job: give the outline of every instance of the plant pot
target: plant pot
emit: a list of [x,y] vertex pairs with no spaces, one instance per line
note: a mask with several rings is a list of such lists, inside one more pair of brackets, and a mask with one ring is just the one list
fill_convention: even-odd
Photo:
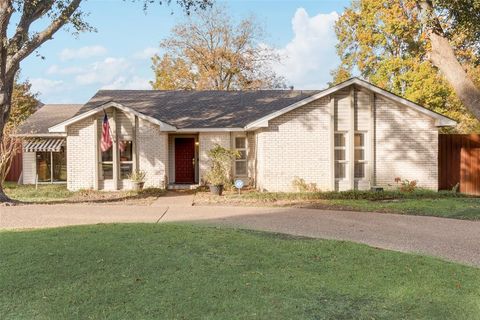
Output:
[[209,185],[210,192],[215,195],[220,195],[218,196],[222,195],[222,194],[224,187],[223,185]]
[[145,182],[132,182],[132,189],[135,191],[139,191],[143,189]]

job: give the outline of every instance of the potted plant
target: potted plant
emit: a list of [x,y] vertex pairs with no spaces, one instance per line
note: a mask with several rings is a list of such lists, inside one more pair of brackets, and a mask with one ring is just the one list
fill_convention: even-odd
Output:
[[141,190],[143,189],[145,182],[145,180],[146,172],[142,170],[135,170],[130,174],[128,178],[129,178],[132,184],[132,189],[136,191]]
[[210,168],[206,173],[204,177],[205,180],[209,186],[211,192],[216,195],[221,195],[223,191],[225,184],[229,183],[230,179],[230,173],[232,162],[235,159],[239,157],[238,151],[227,149],[217,144],[212,149],[207,152],[210,162]]

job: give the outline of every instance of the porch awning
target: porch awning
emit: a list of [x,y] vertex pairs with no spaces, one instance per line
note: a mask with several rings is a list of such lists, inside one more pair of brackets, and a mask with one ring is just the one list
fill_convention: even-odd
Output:
[[51,138],[49,139],[38,139],[26,140],[24,144],[24,148],[23,148],[25,152],[59,152],[61,151],[61,147],[65,145],[65,139],[57,138]]

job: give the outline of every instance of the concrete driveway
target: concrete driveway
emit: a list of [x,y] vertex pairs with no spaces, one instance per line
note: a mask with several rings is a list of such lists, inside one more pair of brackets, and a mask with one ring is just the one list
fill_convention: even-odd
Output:
[[0,229],[13,229],[40,228],[87,224],[141,222],[155,223],[174,222],[194,222],[284,233],[309,237],[344,240],[367,244],[376,247],[406,252],[412,252],[425,254],[480,267],[480,222],[428,217],[358,212],[332,211],[290,208],[221,207],[217,206],[191,206],[188,201],[173,198],[163,200],[151,206],[97,205],[33,205],[13,207],[0,207]]

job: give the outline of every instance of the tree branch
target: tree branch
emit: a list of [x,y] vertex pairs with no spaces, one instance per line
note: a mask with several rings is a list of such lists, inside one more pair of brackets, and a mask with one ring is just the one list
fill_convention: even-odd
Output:
[[28,34],[30,26],[33,22],[40,18],[49,11],[54,3],[53,0],[32,3],[32,0],[29,0],[24,3],[22,15],[16,29],[14,36],[10,39],[9,44],[9,51],[14,52],[19,51],[21,47],[28,39]]
[[58,17],[51,22],[51,24],[42,31],[34,35],[30,40],[26,41],[20,49],[8,59],[7,64],[7,72],[10,72],[15,69],[22,60],[34,51],[46,41],[52,38],[53,34],[59,30],[63,26],[67,23],[73,14],[78,8],[82,0],[72,0],[72,2],[60,13]]

